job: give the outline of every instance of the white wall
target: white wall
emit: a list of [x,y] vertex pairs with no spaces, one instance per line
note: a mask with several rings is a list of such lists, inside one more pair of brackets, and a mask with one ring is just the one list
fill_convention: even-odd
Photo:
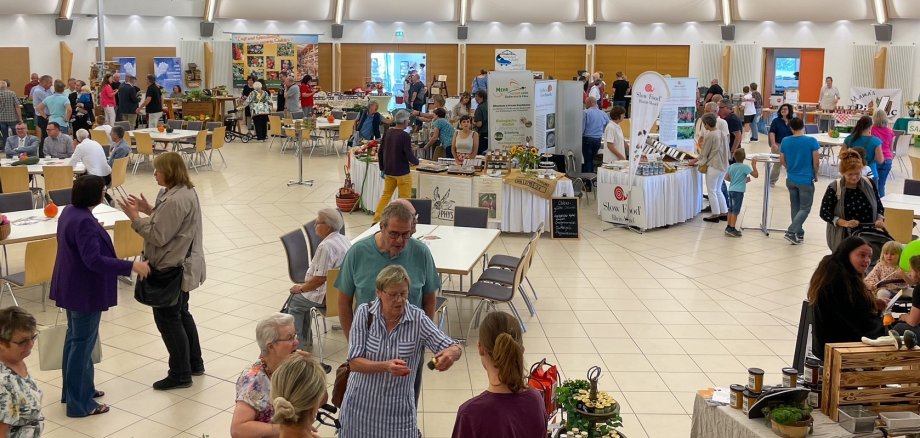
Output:
[[[848,95],[853,44],[873,44],[875,40],[871,22],[840,21],[832,23],[809,23],[741,22],[736,24],[736,42],[768,47],[825,48],[825,74],[833,76],[842,95]],[[229,40],[229,32],[252,33],[318,33],[321,42],[364,43],[371,42],[394,43],[456,43],[456,22],[398,23],[346,22],[344,36],[341,40],[331,40],[329,22],[220,20],[216,25],[214,39]],[[4,46],[31,46],[31,70],[59,76],[58,40],[66,40],[74,52],[74,76],[84,78],[94,57],[96,42],[86,40],[97,35],[95,17],[75,16],[72,34],[67,37],[55,37],[53,16],[0,16],[0,40]],[[691,23],[676,24],[598,23],[598,37],[594,44],[691,44],[691,71],[698,60],[693,49],[694,44],[719,42],[719,23]],[[106,44],[112,46],[178,46],[181,39],[199,39],[199,20],[195,18],[112,16],[106,18]],[[510,44],[585,44],[583,25],[578,23],[519,24],[470,22],[468,44],[506,42]],[[920,20],[894,20],[894,44],[915,44],[913,36],[920,33]],[[913,90],[906,90],[905,99],[913,100],[920,90],[920,56],[916,56]],[[395,38],[396,30],[404,31],[404,38]],[[761,52],[755,61],[760,65],[763,61]]]

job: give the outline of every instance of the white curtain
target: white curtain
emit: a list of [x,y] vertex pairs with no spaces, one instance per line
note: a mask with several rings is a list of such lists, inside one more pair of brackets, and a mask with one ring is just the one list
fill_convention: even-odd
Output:
[[874,57],[878,49],[877,45],[853,45],[853,59],[851,69],[851,86],[873,88],[874,86]]
[[[181,59],[183,72],[188,69],[189,63],[195,63],[202,71],[204,68],[204,55],[203,42],[200,40],[183,40],[180,41],[179,49],[179,55]],[[183,90],[187,90],[187,85],[185,85],[183,79]]]
[[228,40],[220,40],[211,42],[214,51],[213,58],[214,65],[213,70],[212,86],[226,85],[232,93],[232,43]]
[[726,88],[725,91],[729,93],[741,93],[743,88],[753,82],[759,82],[760,72],[760,66],[758,62],[758,47],[752,44],[735,44],[732,46],[731,59],[731,70],[730,89]]
[[[912,87],[913,77],[912,71],[915,59],[916,47],[912,45],[904,45],[900,46],[889,46],[888,51],[885,84],[888,89],[902,89],[902,101],[914,101],[916,97],[911,95],[913,91]],[[902,114],[904,109],[901,109]]]
[[700,86],[707,86],[713,78],[719,78],[723,83],[726,78],[720,78],[722,65],[722,45],[718,43],[704,43],[695,45],[691,48],[696,52],[696,56],[691,56],[691,60],[695,60],[692,67],[691,76],[696,77]]

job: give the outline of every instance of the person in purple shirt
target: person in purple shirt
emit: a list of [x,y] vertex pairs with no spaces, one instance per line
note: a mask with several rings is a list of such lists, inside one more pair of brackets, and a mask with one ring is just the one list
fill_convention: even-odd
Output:
[[69,417],[82,417],[107,413],[110,407],[92,400],[105,394],[96,390],[94,384],[94,371],[91,354],[97,339],[101,312],[117,304],[117,275],[128,276],[133,271],[142,279],[150,272],[147,261],[127,261],[116,258],[114,247],[109,235],[92,213],[92,209],[102,202],[105,191],[105,184],[102,177],[84,174],[75,180],[72,190],[72,202],[60,215],[57,230],[57,254],[51,284],[50,296],[57,306],[66,310],[68,326],[64,344],[62,367],[62,402],[67,404],[65,413]]
[[398,190],[399,198],[407,198],[411,197],[412,181],[409,165],[418,165],[419,161],[412,150],[411,137],[405,130],[409,125],[410,113],[406,110],[397,110],[394,116],[395,124],[394,128],[387,130],[382,140],[378,153],[379,167],[381,171],[381,176],[384,180],[384,189],[375,212],[374,223],[379,222],[384,209],[391,200],[394,191]]
[[458,411],[453,431],[452,438],[488,438],[492,437],[515,438],[525,438],[542,437],[546,435],[546,413],[543,397],[527,385],[524,373],[523,355],[524,349],[520,325],[514,317],[505,312],[490,312],[480,325],[478,351],[482,364],[488,375],[489,386],[485,391],[461,405]]

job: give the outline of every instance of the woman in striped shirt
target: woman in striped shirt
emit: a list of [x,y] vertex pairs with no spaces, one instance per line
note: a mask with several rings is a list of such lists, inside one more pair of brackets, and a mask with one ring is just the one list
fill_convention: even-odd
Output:
[[342,405],[340,438],[415,438],[420,435],[417,427],[413,385],[417,371],[415,364],[419,363],[425,347],[436,353],[434,359],[437,371],[446,371],[461,357],[462,350],[456,342],[438,329],[420,308],[408,303],[409,277],[404,268],[398,265],[391,265],[381,270],[376,279],[376,300],[361,305],[356,309],[350,334],[348,356],[351,372]]

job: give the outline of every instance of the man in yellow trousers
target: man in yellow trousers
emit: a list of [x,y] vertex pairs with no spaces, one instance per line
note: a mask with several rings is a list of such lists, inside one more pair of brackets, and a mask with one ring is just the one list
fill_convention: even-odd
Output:
[[385,180],[383,192],[375,211],[374,222],[379,222],[383,210],[391,200],[394,191],[398,188],[398,198],[407,198],[411,196],[412,182],[409,165],[418,165],[419,161],[413,152],[411,142],[411,136],[406,130],[409,124],[410,114],[408,110],[398,110],[394,116],[395,126],[387,131],[383,138],[378,153],[379,166],[381,170],[381,177]]

